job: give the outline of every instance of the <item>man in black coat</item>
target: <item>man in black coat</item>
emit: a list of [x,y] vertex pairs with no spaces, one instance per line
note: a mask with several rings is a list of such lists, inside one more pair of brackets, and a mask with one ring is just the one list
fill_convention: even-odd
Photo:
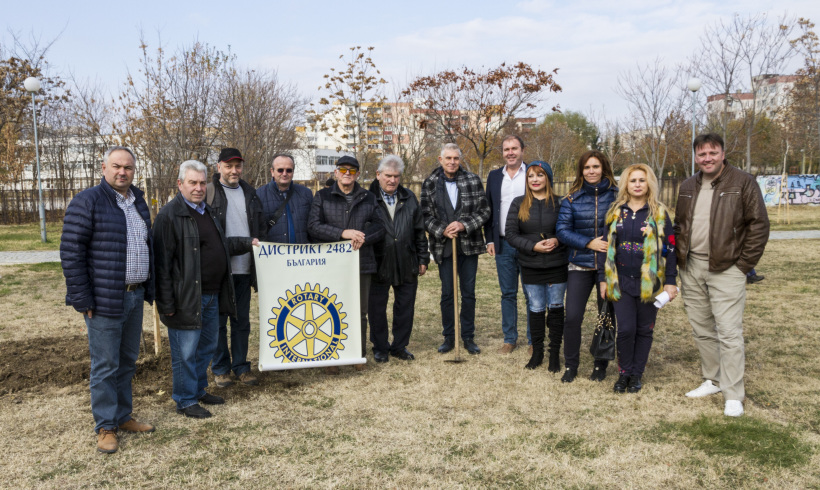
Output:
[[[220,151],[216,174],[206,188],[206,201],[225,233],[226,237],[248,237],[260,239],[264,237],[266,229],[261,203],[254,188],[241,178],[244,166],[244,161],[239,150],[234,148],[224,148]],[[229,315],[220,315],[217,345],[211,367],[217,386],[224,388],[232,385],[231,370],[244,385],[257,385],[258,381],[251,371],[251,364],[247,360],[250,329],[249,315],[250,311],[251,288],[256,286],[254,262],[251,252],[232,256],[230,260],[236,300],[236,314],[230,317],[231,330],[229,348],[227,329]]]
[[[371,327],[371,341],[376,362],[389,362],[388,354],[403,360],[411,360],[415,357],[407,349],[412,329],[416,294],[418,285],[418,277],[426,273],[429,255],[423,217],[417,198],[410,190],[399,184],[404,168],[404,162],[396,155],[387,155],[379,164],[376,178],[370,188],[378,203],[380,217],[385,229],[385,239],[375,246],[377,272],[371,284],[368,313]],[[394,292],[393,317],[393,343],[388,344],[388,328],[386,310],[391,286]]]
[[154,227],[154,251],[156,258],[156,299],[161,321],[168,327],[173,373],[173,387],[172,398],[176,402],[177,412],[188,417],[207,418],[212,414],[199,404],[224,404],[223,398],[206,392],[207,383],[207,369],[216,348],[220,314],[236,315],[236,304],[231,269],[230,256],[251,251],[251,244],[258,244],[258,240],[247,237],[232,237],[228,240],[212,209],[205,202],[207,169],[201,162],[191,160],[181,163],[178,182],[179,194],[158,212]]
[[[384,229],[378,214],[378,207],[375,196],[357,184],[360,167],[359,162],[353,157],[343,156],[336,163],[335,177],[336,181],[332,187],[323,189],[315,194],[308,221],[309,237],[316,242],[332,242],[351,239],[353,250],[359,250],[360,274],[360,305],[362,356],[366,353],[368,301],[371,277],[377,270],[373,245],[384,238]],[[338,374],[340,368],[332,366],[325,369],[328,374]],[[365,370],[365,365],[356,365],[356,370]]]

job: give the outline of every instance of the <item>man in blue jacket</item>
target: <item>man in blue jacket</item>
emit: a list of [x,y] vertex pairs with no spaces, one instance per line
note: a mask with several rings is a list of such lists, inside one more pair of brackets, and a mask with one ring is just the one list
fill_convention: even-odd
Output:
[[66,281],[66,304],[83,314],[87,328],[90,354],[90,387],[92,412],[96,426],[98,452],[112,453],[118,450],[117,431],[138,432],[153,432],[154,426],[132,419],[132,378],[135,372],[143,319],[143,302],[152,303],[154,298],[152,241],[150,214],[141,190],[131,185],[135,174],[136,159],[132,151],[125,147],[115,145],[105,153],[102,165],[103,178],[100,184],[75,195],[66,211],[60,247],[61,264]]
[[[490,172],[487,181],[487,199],[491,212],[491,216],[484,228],[487,252],[491,256],[495,257],[497,272],[501,294],[501,313],[504,342],[499,350],[500,354],[510,354],[517,346],[518,334],[517,330],[518,310],[517,296],[521,270],[518,260],[518,251],[505,240],[505,228],[508,212],[514,198],[525,195],[526,183],[526,166],[523,162],[524,142],[519,136],[509,135],[502,140],[502,152],[505,162],[505,166]],[[525,298],[529,307],[529,300],[524,289]],[[527,337],[529,341],[530,334],[528,327]]]
[[274,155],[271,168],[272,181],[256,190],[262,205],[264,218],[268,231],[265,241],[280,243],[308,243],[308,230],[307,223],[313,199],[312,191],[304,186],[293,182],[295,164],[292,155],[283,153]]

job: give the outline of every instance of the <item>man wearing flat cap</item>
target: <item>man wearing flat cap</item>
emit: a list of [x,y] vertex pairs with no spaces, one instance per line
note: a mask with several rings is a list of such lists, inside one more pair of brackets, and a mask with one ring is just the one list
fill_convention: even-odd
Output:
[[[360,276],[360,303],[362,357],[366,354],[368,298],[370,289],[371,275],[377,272],[377,268],[373,244],[383,239],[385,232],[378,213],[378,206],[375,196],[357,183],[360,169],[359,162],[352,156],[343,156],[336,162],[335,179],[333,186],[324,188],[317,192],[314,198],[308,220],[309,237],[315,242],[332,242],[351,239],[353,250],[359,250]],[[327,374],[338,374],[340,369],[336,366],[326,368]],[[365,365],[356,365],[356,370],[363,370]]]

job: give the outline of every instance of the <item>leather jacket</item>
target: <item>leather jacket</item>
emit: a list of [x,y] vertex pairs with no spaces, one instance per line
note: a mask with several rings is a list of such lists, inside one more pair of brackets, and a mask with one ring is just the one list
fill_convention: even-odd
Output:
[[[724,169],[711,184],[714,190],[710,214],[709,247],[709,272],[721,272],[735,264],[744,274],[754,268],[763,254],[769,235],[769,220],[760,188],[753,176],[725,162]],[[678,266],[684,269],[690,247],[691,229],[695,205],[702,183],[702,171],[681,183],[675,214],[674,230],[676,239],[676,250]]]

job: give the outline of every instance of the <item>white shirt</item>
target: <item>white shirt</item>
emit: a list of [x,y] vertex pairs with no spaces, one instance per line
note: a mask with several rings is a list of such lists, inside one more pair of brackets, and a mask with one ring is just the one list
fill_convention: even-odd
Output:
[[500,200],[499,233],[501,237],[505,236],[506,220],[513,199],[517,197],[525,195],[526,181],[526,165],[522,162],[515,174],[511,178],[505,166],[502,170],[503,177],[501,185]]
[[454,210],[457,208],[458,198],[458,190],[457,183],[453,182],[445,181],[445,187],[448,193],[448,195]]

